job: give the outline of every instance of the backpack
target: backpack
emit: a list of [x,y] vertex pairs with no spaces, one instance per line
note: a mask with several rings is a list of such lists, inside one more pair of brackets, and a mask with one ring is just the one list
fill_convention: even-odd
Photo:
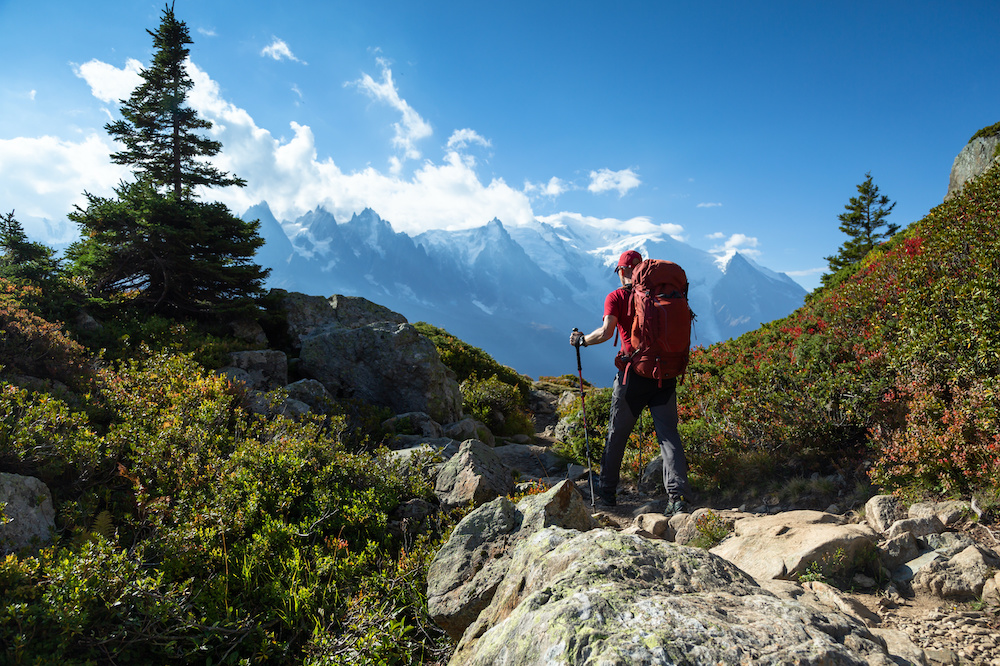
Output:
[[628,310],[634,313],[630,335],[633,354],[621,357],[626,371],[626,382],[629,367],[641,376],[659,380],[661,386],[664,379],[683,377],[688,363],[692,322],[695,317],[688,304],[688,283],[684,269],[670,261],[647,259],[635,266],[632,273],[632,287]]

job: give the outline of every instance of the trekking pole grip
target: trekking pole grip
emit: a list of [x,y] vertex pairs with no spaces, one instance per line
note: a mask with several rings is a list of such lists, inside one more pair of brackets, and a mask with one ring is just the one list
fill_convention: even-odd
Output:
[[[579,339],[575,345],[577,362],[578,367],[578,371],[582,373],[582,368],[580,352],[580,344]],[[579,332],[579,329],[577,327],[573,327],[573,332]]]

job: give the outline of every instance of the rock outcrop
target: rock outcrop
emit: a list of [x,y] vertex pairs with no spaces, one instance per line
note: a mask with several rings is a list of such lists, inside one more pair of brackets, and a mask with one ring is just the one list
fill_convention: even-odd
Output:
[[595,663],[609,666],[643,664],[796,663],[893,664],[884,646],[856,617],[831,610],[820,612],[795,601],[778,598],[732,564],[705,551],[603,529],[582,533],[561,528],[547,528],[518,543],[511,557],[511,563],[490,604],[464,634],[450,663],[454,666],[506,664],[531,665]]
[[55,531],[55,512],[50,491],[42,481],[34,477],[5,473],[0,473],[0,553],[5,554],[15,552],[25,548],[36,548],[49,544]]
[[581,495],[571,483],[563,482],[543,494],[525,497],[515,506],[507,497],[501,497],[478,508],[465,516],[454,529],[451,536],[435,557],[428,570],[428,610],[433,619],[454,638],[458,639],[491,601],[496,590],[510,566],[509,554],[515,545],[537,531],[550,526],[555,526],[584,531],[592,528],[595,524]]
[[955,158],[951,172],[948,189],[944,199],[947,200],[959,191],[970,180],[985,172],[1000,160],[997,154],[997,148],[1000,143],[1000,130],[995,134],[988,136],[977,136],[970,141]]

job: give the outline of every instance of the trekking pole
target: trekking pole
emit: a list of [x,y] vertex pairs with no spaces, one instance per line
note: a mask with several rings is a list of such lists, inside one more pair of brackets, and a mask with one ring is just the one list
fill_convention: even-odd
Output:
[[[591,497],[591,502],[592,510],[595,506],[595,498],[593,478],[593,473],[590,452],[588,427],[586,417],[585,397],[582,373],[582,368],[580,352],[580,341],[578,340],[575,346],[576,350],[576,355],[580,385],[580,393],[583,418],[586,451],[588,471],[589,485]],[[579,332],[578,328],[574,327],[573,332]]]

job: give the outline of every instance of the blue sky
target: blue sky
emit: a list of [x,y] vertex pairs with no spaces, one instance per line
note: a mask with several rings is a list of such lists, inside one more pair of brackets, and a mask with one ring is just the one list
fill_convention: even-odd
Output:
[[[723,255],[738,249],[769,268],[789,273],[808,289],[817,286],[826,261],[845,239],[836,218],[866,172],[897,205],[889,220],[905,226],[942,201],[954,157],[976,130],[1000,121],[1000,86],[995,75],[1000,2],[588,2],[278,2],[176,0],[175,10],[193,36],[191,105],[212,121],[225,148],[218,165],[250,181],[248,188],[212,191],[238,213],[263,198],[286,220],[322,204],[342,218],[369,205],[401,231],[481,226],[495,216],[508,225],[573,217],[601,225],[641,228],[657,225],[691,245]],[[150,61],[150,30],[158,25],[163,2],[0,0],[0,210],[15,212],[32,237],[57,245],[72,239],[76,231],[64,218],[86,191],[104,195],[129,173],[106,158],[114,148],[103,128],[136,83],[136,68]]]

